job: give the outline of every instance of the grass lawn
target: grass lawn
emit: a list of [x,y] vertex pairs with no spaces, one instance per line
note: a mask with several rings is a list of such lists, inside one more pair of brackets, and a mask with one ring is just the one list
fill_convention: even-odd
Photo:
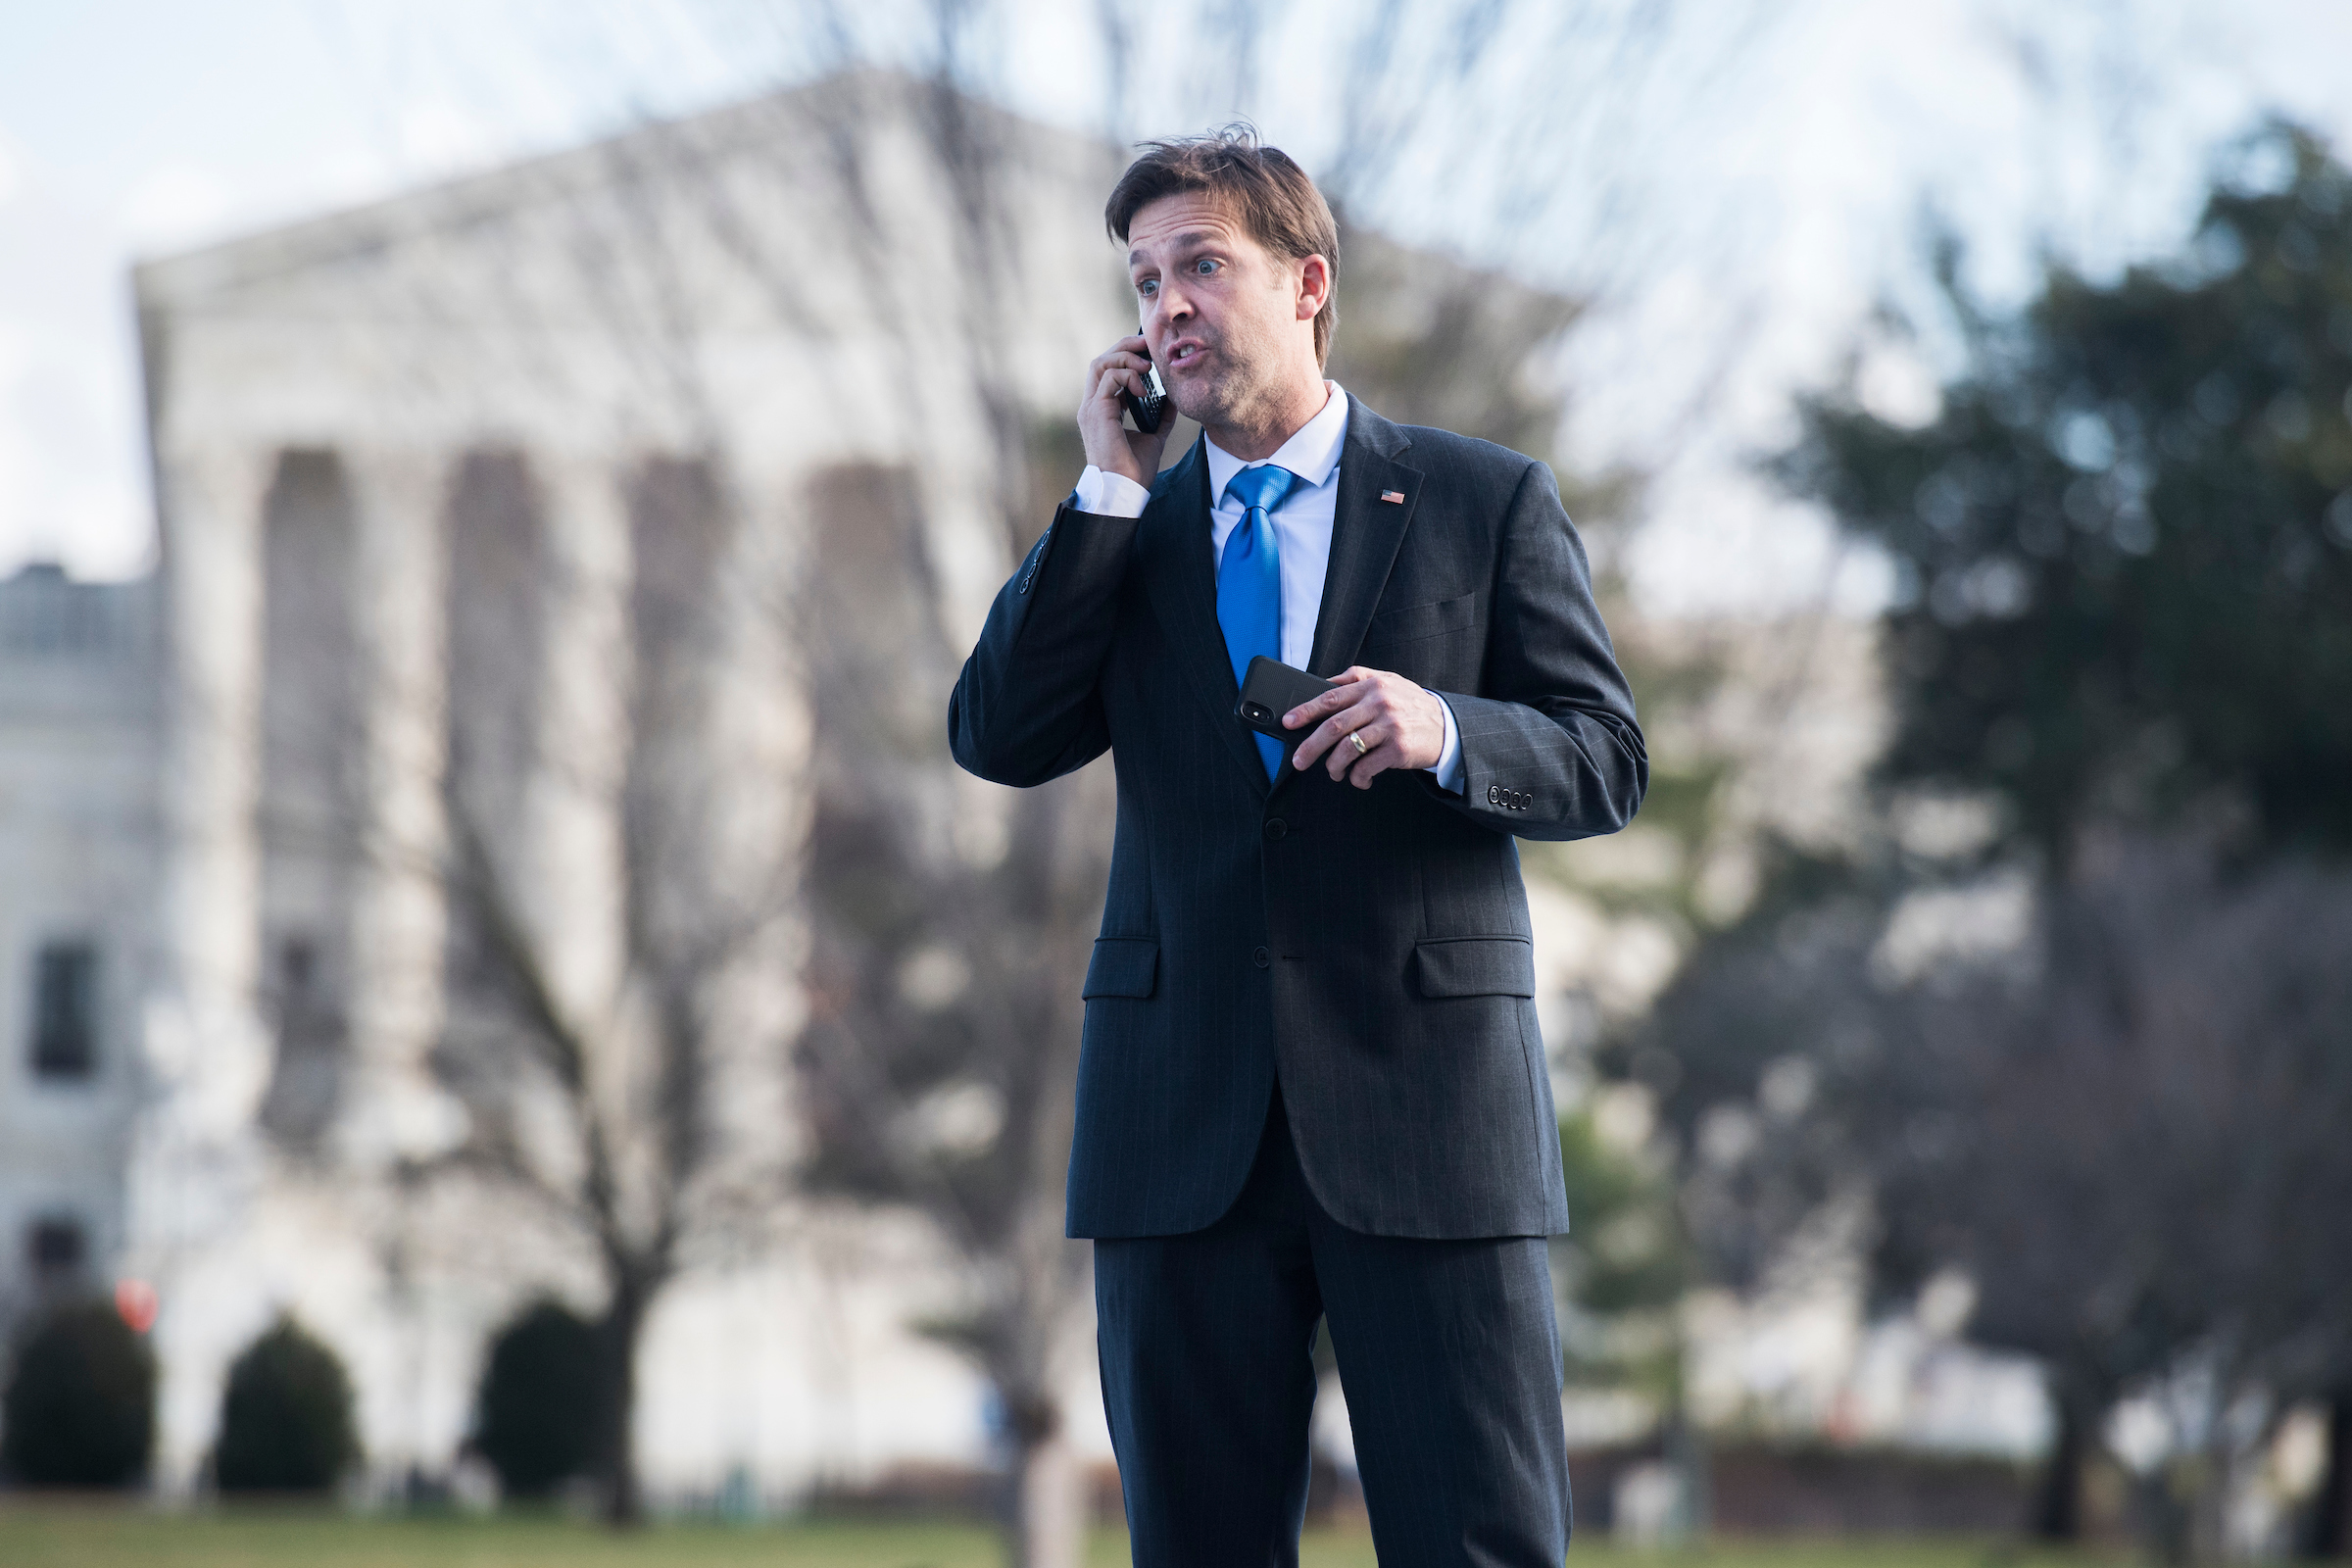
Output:
[[[592,1568],[607,1564],[650,1568],[995,1568],[1003,1559],[987,1531],[956,1525],[818,1523],[751,1527],[662,1525],[629,1537],[612,1537],[589,1525],[555,1519],[364,1518],[319,1511],[240,1508],[174,1515],[132,1504],[15,1496],[0,1496],[0,1563],[9,1568]],[[1724,1544],[1671,1560],[1723,1568],[2054,1568],[2090,1559],[2027,1555],[1984,1542]],[[1359,1528],[1310,1534],[1302,1547],[1301,1568],[1375,1568],[1370,1540]],[[1662,1560],[1580,1541],[1571,1563],[1654,1563]],[[1102,1532],[1093,1540],[1090,1564],[1108,1568],[1128,1562],[1124,1535]]]

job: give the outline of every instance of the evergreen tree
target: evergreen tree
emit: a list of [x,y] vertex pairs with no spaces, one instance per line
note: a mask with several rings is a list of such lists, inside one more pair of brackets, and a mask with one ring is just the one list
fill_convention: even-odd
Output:
[[497,1472],[507,1496],[518,1498],[543,1498],[567,1480],[587,1474],[593,1466],[600,1364],[595,1326],[557,1302],[543,1301],[528,1309],[499,1333],[493,1343],[480,1387],[476,1446]]
[[2352,844],[2352,179],[2310,132],[2280,124],[2250,144],[2244,163],[2284,172],[2275,188],[2218,187],[2185,255],[2102,284],[2059,269],[2032,308],[2012,321],[1989,318],[1943,272],[1973,362],[1924,428],[1897,426],[1836,397],[1814,402],[1783,476],[1895,560],[1905,599],[1886,619],[1896,732],[1885,764],[1888,778],[1996,791],[2018,835],[2061,854],[2086,819],[2169,821],[2184,807],[2219,803],[2247,812],[2263,845]]
[[[1998,318],[1967,297],[1949,252],[1941,270],[1969,359],[1924,425],[1884,420],[1842,395],[1811,401],[1781,476],[1894,561],[1899,592],[1884,622],[1893,733],[1880,771],[1888,787],[1993,806],[1990,828],[1972,849],[1927,854],[1893,831],[1852,866],[1795,860],[1745,921],[1706,943],[1662,1003],[1653,1028],[1678,1064],[1667,1116],[1689,1135],[1724,1106],[1771,1135],[1690,1179],[1685,1199],[1702,1249],[1753,1263],[1835,1189],[1858,1178],[1877,1200],[1876,1285],[1896,1297],[1946,1265],[1976,1280],[1978,1338],[2042,1358],[2059,1434],[2036,1522],[2050,1536],[2080,1530],[2082,1468],[2113,1400],[2135,1382],[2195,1361],[2224,1396],[2255,1391],[2352,1409],[2352,1256],[2328,1227],[2352,1196],[2352,880],[2330,862],[2352,846],[2352,177],[2307,130],[2279,123],[2247,140],[2181,256],[2100,281],[2056,268],[2027,310]],[[1914,891],[1997,867],[2029,879],[2035,926],[2022,954],[1895,975],[1884,963],[1888,921]],[[2218,1546],[2223,1454],[2186,1454],[2188,1509],[2157,1484],[2141,1510],[2169,1551]],[[1801,1060],[1817,1090],[1793,1119],[1755,1114],[1775,1063]],[[2342,1505],[2347,1451],[2337,1443],[2325,1494]],[[2340,1518],[2312,1541],[2342,1550]]]
[[0,1409],[0,1470],[20,1482],[43,1487],[121,1487],[136,1481],[146,1468],[153,1441],[156,1369],[151,1349],[108,1302],[88,1301],[62,1306],[40,1321],[19,1346]]
[[331,1490],[361,1459],[350,1380],[338,1355],[288,1316],[284,1314],[232,1362],[223,1395],[220,1428],[215,1454],[215,1480],[222,1492],[319,1493]]

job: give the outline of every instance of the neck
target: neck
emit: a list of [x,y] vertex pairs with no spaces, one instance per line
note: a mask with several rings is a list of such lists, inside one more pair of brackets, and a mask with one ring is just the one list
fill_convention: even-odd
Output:
[[1285,380],[1263,403],[1228,422],[1205,426],[1209,438],[1221,449],[1248,464],[1269,458],[1325,407],[1331,394],[1318,366],[1311,366],[1305,374]]

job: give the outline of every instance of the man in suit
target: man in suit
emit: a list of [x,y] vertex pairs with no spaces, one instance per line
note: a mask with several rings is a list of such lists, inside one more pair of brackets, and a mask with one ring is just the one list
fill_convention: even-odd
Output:
[[[1492,444],[1388,421],[1324,378],[1339,245],[1329,207],[1290,158],[1232,131],[1152,145],[1119,181],[1105,213],[1138,297],[1142,329],[1094,361],[1078,418],[1090,466],[993,607],[950,704],[952,750],[962,767],[1000,783],[1034,786],[1112,752],[1119,808],[1103,923],[1088,974],[1067,1215],[1070,1235],[1094,1238],[1102,1379],[1139,1566],[1295,1564],[1305,1492],[1316,1323],[1329,1321],[1377,1546],[1384,1564],[1559,1565],[1570,1531],[1558,1348],[1544,1238],[1568,1225],[1516,838],[1569,840],[1624,826],[1646,787],[1646,759],[1631,697],[1592,599],[1585,555],[1544,466]],[[1336,689],[1284,715],[1295,756],[1235,716],[1240,672],[1260,653],[1336,679]],[[1142,390],[1147,354],[1203,438],[1162,473],[1164,435],[1125,429],[1120,392]]]

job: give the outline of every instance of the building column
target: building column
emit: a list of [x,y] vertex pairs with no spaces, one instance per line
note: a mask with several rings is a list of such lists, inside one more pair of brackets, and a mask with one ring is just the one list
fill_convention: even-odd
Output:
[[445,514],[452,464],[439,452],[345,449],[340,453],[357,525],[353,615],[362,667],[359,685],[364,768],[352,926],[349,1057],[334,1144],[349,1170],[371,1173],[446,1152],[465,1134],[464,1109],[434,1083],[429,1059],[444,1021],[443,966],[449,837],[443,787],[447,757],[447,560]]
[[165,764],[160,782],[162,894],[153,991],[142,1025],[142,1093],[130,1142],[124,1273],[155,1285],[163,1302],[156,1333],[163,1370],[156,1477],[168,1493],[191,1486],[217,1413],[218,1384],[209,1353],[181,1354],[183,1343],[205,1344],[215,1328],[187,1306],[193,1274],[208,1266],[208,1253],[247,1224],[265,1172],[256,1117],[272,1069],[271,1038],[258,1012],[259,877],[258,805],[262,643],[262,531],[278,454],[271,446],[167,442],[158,438],[157,477],[166,600]]
[[[510,887],[554,998],[577,1018],[612,1020],[619,1008],[627,959],[622,794],[626,778],[633,662],[629,634],[630,534],[620,476],[603,455],[530,452],[529,465],[545,498],[547,564],[544,662],[534,765],[525,791],[521,843]],[[611,1072],[618,1063],[591,1062],[592,1074]]]
[[167,712],[161,817],[165,830],[158,1010],[147,1040],[147,1101],[187,1136],[227,1144],[249,1134],[271,1069],[270,1039],[257,1014],[259,857],[257,825],[261,683],[261,524],[278,455],[271,449],[169,452],[159,463],[167,604]]
[[713,792],[698,867],[714,906],[758,915],[716,981],[710,1003],[713,1018],[710,1115],[724,1157],[782,1172],[797,1168],[808,1152],[795,1076],[777,1043],[797,1038],[807,1023],[806,970],[809,933],[801,888],[813,817],[814,704],[806,680],[809,653],[799,606],[824,587],[812,579],[808,472],[797,465],[764,471],[721,471],[716,489],[738,512],[715,578],[710,611],[717,669],[710,672],[709,723],[702,741],[718,775],[735,782]]

